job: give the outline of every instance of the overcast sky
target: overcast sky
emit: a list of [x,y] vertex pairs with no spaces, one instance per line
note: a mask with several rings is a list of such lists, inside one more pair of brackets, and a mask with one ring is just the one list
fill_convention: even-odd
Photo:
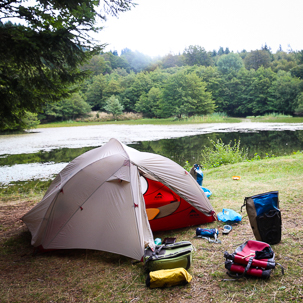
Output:
[[100,42],[110,44],[105,50],[117,50],[119,54],[122,49],[127,48],[138,51],[150,56],[165,55],[169,53],[175,54],[182,53],[185,48],[191,45],[198,45],[204,47],[206,51],[218,50],[220,46],[227,47],[232,51],[236,52],[244,49],[248,51],[259,49],[266,44],[276,53],[280,44],[285,52],[290,46],[294,51],[303,49],[303,37],[302,33],[303,27],[303,0],[178,0],[134,0],[138,5],[130,11],[120,14],[119,18],[110,17],[103,25],[104,29],[96,36]]

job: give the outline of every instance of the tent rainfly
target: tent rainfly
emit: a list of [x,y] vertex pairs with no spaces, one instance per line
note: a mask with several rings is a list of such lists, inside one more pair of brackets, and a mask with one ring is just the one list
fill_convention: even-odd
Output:
[[22,218],[32,235],[32,245],[46,250],[55,249],[95,249],[124,255],[137,260],[141,260],[146,246],[154,247],[153,234],[148,219],[141,181],[142,176],[146,179],[161,183],[181,197],[206,218],[210,218],[209,222],[214,220],[214,211],[203,191],[191,175],[175,162],[165,157],[150,153],[140,152],[123,144],[116,139],[111,139],[108,143],[98,148],[89,151],[74,159],[59,173],[51,184],[42,200],[27,213]]

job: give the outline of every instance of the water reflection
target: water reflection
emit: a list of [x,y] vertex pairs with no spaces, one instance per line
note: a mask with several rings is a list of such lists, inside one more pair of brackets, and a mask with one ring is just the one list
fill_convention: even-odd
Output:
[[[295,151],[303,150],[303,130],[296,131],[264,131],[248,133],[241,133],[237,132],[231,133],[214,133],[171,139],[163,139],[155,141],[142,141],[136,144],[130,144],[128,145],[140,151],[149,152],[163,155],[174,160],[183,166],[185,161],[192,163],[200,161],[202,152],[204,146],[211,146],[209,139],[216,140],[221,139],[226,144],[235,140],[241,140],[240,147],[247,148],[249,153],[249,157],[253,157],[256,152],[262,157],[266,154],[279,156],[289,154]],[[82,148],[64,148],[47,151],[41,151],[37,153],[27,154],[9,155],[0,159],[0,166],[6,165],[11,166],[16,164],[39,163],[56,163],[69,162],[78,156],[96,147],[84,147]]]
[[[210,139],[216,141],[220,138],[226,144],[235,140],[241,140],[240,146],[248,150],[249,158],[252,158],[256,152],[263,158],[266,154],[278,156],[290,154],[295,151],[303,150],[303,130],[295,131],[262,131],[250,133],[241,133],[237,132],[231,133],[214,133],[185,137],[174,139],[165,139],[154,141],[142,141],[136,144],[128,145],[140,151],[155,153],[168,157],[183,166],[187,160],[190,164],[199,163],[202,161],[202,153],[204,146],[211,146]],[[64,148],[47,151],[41,151],[37,153],[10,155],[0,158],[0,181],[3,185],[19,181],[51,179],[64,168],[66,164],[78,156],[96,147],[84,147],[82,148]]]
[[142,151],[160,154],[172,159],[181,165],[185,165],[185,160],[192,164],[195,162],[199,163],[201,160],[201,155],[204,146],[211,146],[210,139],[216,141],[220,138],[226,144],[235,140],[241,140],[240,148],[247,149],[249,158],[252,158],[256,152],[263,158],[266,154],[278,156],[287,155],[299,150],[303,150],[303,131],[259,131],[261,132],[247,133],[216,133],[173,139],[166,139],[148,142],[147,141],[136,144],[128,145]]

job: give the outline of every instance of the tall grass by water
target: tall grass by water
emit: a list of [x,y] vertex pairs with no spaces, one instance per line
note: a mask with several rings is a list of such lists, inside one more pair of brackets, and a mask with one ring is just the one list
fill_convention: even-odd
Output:
[[[261,160],[261,156],[256,152],[252,157],[249,158],[248,153],[248,149],[243,149],[245,148],[240,147],[241,141],[239,140],[230,141],[227,145],[221,139],[215,140],[209,139],[211,146],[204,146],[202,149],[202,161],[199,163],[203,169],[213,168],[228,164],[232,164],[246,161],[248,162]],[[194,163],[189,163],[189,161],[185,161],[184,168],[188,170],[191,168]],[[276,156],[273,154],[265,153],[264,158],[273,158]],[[303,150],[298,150],[292,154],[303,153]]]
[[187,124],[210,123],[238,123],[242,121],[241,119],[237,118],[232,118],[223,113],[214,113],[210,115],[203,115],[199,116],[197,115],[189,117],[183,115],[181,119],[175,117],[159,119],[160,118],[143,118],[142,114],[136,113],[124,113],[115,119],[112,114],[110,114],[103,112],[91,112],[88,117],[76,119],[75,121],[71,120],[59,122],[54,122],[46,124],[42,124],[38,125],[38,128],[59,127],[86,126],[85,125],[113,124],[139,125],[143,124],[162,125]]
[[266,122],[285,123],[303,123],[303,117],[294,117],[290,115],[286,115],[282,113],[278,113],[272,112],[274,113],[269,113],[262,116],[247,116],[246,118],[250,120],[252,122]]

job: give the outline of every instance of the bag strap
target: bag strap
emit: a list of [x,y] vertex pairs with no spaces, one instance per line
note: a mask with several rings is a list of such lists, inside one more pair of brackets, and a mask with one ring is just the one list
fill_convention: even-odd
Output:
[[282,275],[284,275],[284,269],[282,265],[278,263],[275,264],[278,265],[279,265],[281,269]]
[[231,272],[227,272],[227,274],[231,277],[235,279],[237,279],[241,278],[245,276],[247,272],[250,268],[253,261],[254,257],[251,257],[248,262],[248,263],[245,268],[244,272],[241,274],[234,274],[236,275],[229,273]]
[[247,198],[244,198],[244,202],[242,206],[241,207],[241,211],[242,213],[242,209],[245,205],[246,207]]

